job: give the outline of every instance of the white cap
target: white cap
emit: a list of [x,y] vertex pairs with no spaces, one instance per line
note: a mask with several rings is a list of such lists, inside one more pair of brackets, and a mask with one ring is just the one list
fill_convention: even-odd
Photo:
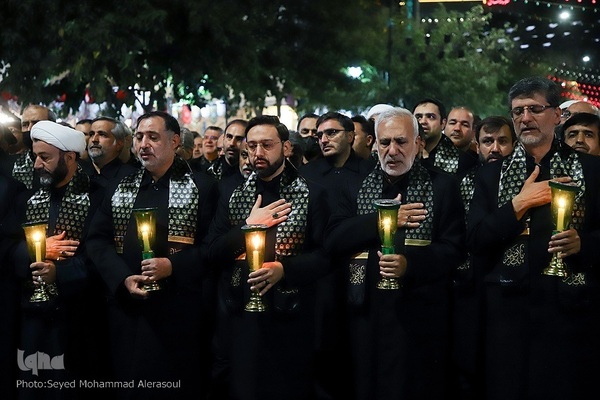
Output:
[[373,116],[379,114],[383,113],[382,112],[394,109],[395,108],[391,105],[387,104],[378,104],[372,107],[371,107],[367,114],[366,118],[369,119]]
[[63,151],[73,151],[80,154],[85,150],[86,146],[85,135],[81,132],[69,127],[50,121],[44,120],[36,123],[31,130],[31,138],[43,141]]

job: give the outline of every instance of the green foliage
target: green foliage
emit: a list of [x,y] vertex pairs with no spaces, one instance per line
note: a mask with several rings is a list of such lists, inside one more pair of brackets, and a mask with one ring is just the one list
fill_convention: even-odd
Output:
[[[438,24],[417,24],[408,20],[394,1],[391,9],[371,0],[330,0],[325,3],[308,0],[196,0],[192,1],[128,0],[91,0],[42,2],[37,0],[4,0],[0,18],[3,34],[0,38],[0,60],[10,65],[1,76],[0,91],[14,93],[23,104],[34,102],[49,103],[58,98],[65,99],[63,110],[77,109],[87,89],[96,102],[107,102],[116,114],[123,104],[131,105],[138,100],[135,88],[150,92],[149,106],[166,107],[166,93],[190,104],[202,105],[213,97],[226,100],[231,113],[240,107],[260,112],[266,96],[296,99],[298,112],[311,111],[318,107],[361,111],[376,103],[387,102],[409,106],[420,97],[435,95],[449,105],[468,105],[481,114],[504,112],[504,97],[519,67],[522,75],[529,66],[513,62],[512,42],[502,31],[489,28],[489,17],[479,5],[465,15],[445,11],[443,7],[437,12]],[[348,66],[360,66],[364,72],[357,80],[346,74]],[[425,33],[430,33],[429,43],[425,39]]]
[[442,101],[449,110],[453,106],[467,106],[480,115],[506,114],[506,94],[509,88],[517,79],[517,71],[513,66],[513,60],[518,58],[511,38],[502,30],[489,27],[491,14],[484,12],[483,6],[476,6],[466,13],[449,12],[441,5],[431,19],[433,21],[410,26],[404,19],[397,24],[400,28],[394,38],[398,44],[394,49],[390,89],[406,107],[412,108],[416,102],[425,97],[435,97]]

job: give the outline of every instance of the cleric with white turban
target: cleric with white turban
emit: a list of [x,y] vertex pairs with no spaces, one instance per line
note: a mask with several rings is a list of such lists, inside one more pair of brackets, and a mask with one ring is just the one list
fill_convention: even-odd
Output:
[[40,140],[63,151],[70,151],[77,152],[80,156],[86,148],[86,144],[85,135],[81,132],[72,128],[50,121],[44,120],[36,123],[31,130],[31,136],[32,140]]

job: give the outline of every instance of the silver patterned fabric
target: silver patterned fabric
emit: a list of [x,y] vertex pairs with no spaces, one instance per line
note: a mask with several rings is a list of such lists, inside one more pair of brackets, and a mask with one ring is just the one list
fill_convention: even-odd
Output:
[[13,166],[12,175],[15,179],[21,182],[29,189],[33,189],[34,171],[34,163],[30,156],[30,152],[28,151],[18,156],[15,161]]
[[[428,171],[416,160],[409,172],[407,194],[404,203],[414,203],[421,202],[429,212],[419,228],[405,230],[405,246],[422,246],[431,244],[433,223],[433,185]],[[363,181],[357,197],[357,215],[363,215],[377,212],[374,202],[382,197],[384,173],[378,163],[373,170]],[[364,252],[352,258],[348,266],[349,272],[348,300],[350,304],[359,305],[364,301],[364,291],[368,253]]]
[[[169,183],[169,206],[168,239],[169,243],[193,244],[195,236],[199,197],[198,189],[193,179],[193,173],[187,163],[177,156],[171,168],[171,175]],[[143,168],[138,171],[122,179],[115,191],[111,199],[112,208],[115,246],[118,253],[122,253],[124,237],[129,223],[145,169]]]
[[[76,173],[68,184],[60,205],[56,222],[54,227],[48,227],[49,230],[55,228],[48,235],[56,235],[66,231],[66,239],[75,240],[80,240],[81,238],[90,203],[89,194],[89,179],[79,166]],[[50,191],[46,188],[41,188],[27,201],[26,216],[26,222],[37,222],[48,221],[49,217],[50,201]]]
[[[550,171],[551,179],[566,176],[572,177],[573,183],[578,184],[580,189],[575,199],[573,213],[572,224],[575,229],[579,229],[582,225],[585,212],[584,195],[585,197],[585,184],[582,167],[577,152],[570,152],[565,156],[561,156],[561,151],[556,151],[550,162]],[[525,149],[520,142],[515,148],[511,156],[503,160],[498,195],[498,208],[509,202],[519,193],[527,177]]]
[[[585,212],[584,198],[585,194],[585,184],[582,167],[577,152],[569,151],[564,154],[556,150],[550,161],[550,179],[566,176],[571,177],[574,183],[579,185],[580,190],[576,196],[573,210],[572,223],[573,228],[580,229],[583,223]],[[518,143],[511,156],[504,159],[502,165],[498,195],[498,208],[508,203],[519,193],[525,181],[528,177],[526,163],[526,152],[522,144]],[[518,238],[507,247],[502,258],[502,265],[513,270],[520,269],[525,270],[526,257],[527,251],[525,237],[528,233],[519,236]],[[571,285],[585,284],[585,274],[575,274],[562,279],[564,283]]]
[[460,192],[463,202],[465,210],[465,218],[468,214],[469,210],[474,191],[474,180],[478,167],[469,169],[463,178],[460,183]]
[[[279,193],[281,198],[292,204],[292,209],[287,220],[277,225],[275,252],[278,262],[282,257],[298,255],[301,251],[305,240],[305,233],[308,217],[309,190],[305,180],[301,177],[294,173],[295,169],[286,162],[286,166],[282,174]],[[230,198],[229,217],[232,225],[240,224],[248,217],[256,199],[256,192],[258,175],[254,171],[246,181],[236,188]]]
[[446,135],[442,134],[441,139],[436,148],[433,165],[447,172],[452,174],[456,174],[458,170],[460,154],[460,151]]
[[222,164],[223,160],[220,157],[207,168],[207,172],[218,180],[222,180],[223,168]]
[[[421,165],[417,160],[409,172],[407,194],[402,200],[403,203],[423,203],[425,209],[429,211],[424,221],[421,223],[419,228],[411,229],[407,229],[405,235],[405,245],[426,245],[431,242],[433,225],[433,185],[429,174],[426,168]],[[376,168],[365,178],[357,196],[357,214],[361,215],[376,212],[374,201],[380,198],[383,190],[383,171],[378,163]]]

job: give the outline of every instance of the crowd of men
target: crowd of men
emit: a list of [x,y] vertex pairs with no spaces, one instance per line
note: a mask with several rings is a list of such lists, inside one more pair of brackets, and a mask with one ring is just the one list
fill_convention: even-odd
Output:
[[[348,399],[581,399],[600,395],[595,379],[600,372],[600,114],[589,102],[560,102],[560,88],[547,78],[529,77],[515,83],[508,94],[508,115],[478,117],[467,106],[455,105],[448,110],[437,98],[422,98],[411,110],[387,104],[374,105],[365,116],[331,112],[303,115],[292,132],[275,115],[231,120],[225,127],[209,126],[202,134],[183,127],[167,112],[153,111],[140,116],[133,130],[116,118],[102,117],[78,122],[74,128],[57,122],[54,113],[42,105],[27,105],[17,122],[0,127],[0,297],[2,304],[0,334],[0,394],[7,399]],[[554,224],[550,181],[577,187],[570,224],[559,230]],[[384,250],[376,202],[385,198],[400,202],[391,252]],[[245,233],[249,226],[266,230],[263,265],[251,269]],[[46,245],[28,243],[23,226],[45,223]],[[543,274],[554,256],[566,264],[566,277]],[[253,292],[260,295],[265,310],[252,312],[245,308]],[[138,223],[142,213],[151,213],[156,228],[149,232]],[[397,288],[380,288],[380,279],[398,282]]]

